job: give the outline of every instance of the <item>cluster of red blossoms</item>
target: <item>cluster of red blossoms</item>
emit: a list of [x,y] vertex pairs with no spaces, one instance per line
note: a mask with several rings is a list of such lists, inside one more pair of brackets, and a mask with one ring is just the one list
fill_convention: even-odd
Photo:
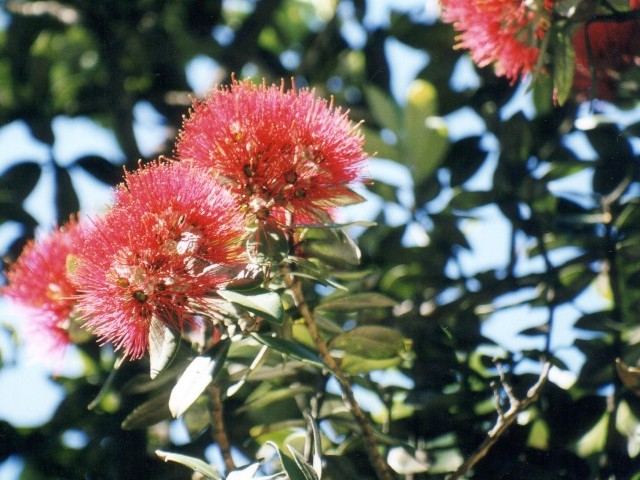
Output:
[[[457,48],[468,49],[474,62],[481,67],[493,65],[497,75],[507,77],[513,84],[521,77],[534,71],[538,65],[541,48],[551,28],[556,0],[441,0],[443,22],[452,23],[459,34]],[[607,100],[614,100],[619,79],[630,67],[640,64],[640,37],[637,33],[640,23],[638,19],[627,19],[613,14],[610,19],[588,22],[578,27],[573,34],[572,40],[575,53],[575,63],[573,89],[579,97],[595,97]],[[640,0],[630,0],[629,7],[632,11],[640,8]]]
[[230,87],[216,89],[205,101],[195,103],[179,134],[175,160],[154,162],[125,177],[125,181],[115,189],[114,202],[102,216],[72,222],[29,244],[7,273],[8,283],[1,293],[31,310],[30,326],[56,350],[72,342],[72,325],[87,329],[103,343],[112,343],[126,358],[138,359],[148,350],[150,329],[154,321],[177,331],[215,318],[212,298],[250,262],[246,247],[250,232],[265,225],[283,230],[284,236],[303,223],[323,224],[332,221],[333,209],[351,194],[348,185],[361,178],[365,157],[362,137],[344,112],[309,91],[235,81]]

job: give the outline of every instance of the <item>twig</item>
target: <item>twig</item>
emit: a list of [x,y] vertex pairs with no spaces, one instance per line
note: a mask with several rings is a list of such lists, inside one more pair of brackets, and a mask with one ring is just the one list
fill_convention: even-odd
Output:
[[526,397],[522,400],[518,400],[513,393],[511,387],[507,382],[501,369],[499,368],[500,381],[510,401],[510,406],[507,411],[499,415],[495,425],[492,429],[487,432],[487,436],[473,454],[464,461],[448,480],[457,480],[463,478],[490,450],[516,419],[518,415],[536,401],[539,394],[547,379],[552,364],[548,361],[544,365],[541,373],[537,381],[528,391]]
[[351,413],[362,430],[366,452],[378,478],[382,480],[391,480],[395,477],[389,466],[378,451],[375,433],[366,415],[356,400],[352,386],[347,376],[341,369],[330,353],[327,344],[321,336],[313,315],[306,301],[300,280],[285,272],[285,282],[292,294],[298,308],[306,323],[320,356],[329,369],[333,372],[340,384],[345,401]]
[[224,462],[227,473],[237,468],[232,458],[230,445],[224,422],[223,413],[223,405],[221,397],[221,390],[218,384],[213,383],[208,387],[209,401],[209,407],[210,419],[212,430],[211,434],[214,440],[219,446]]

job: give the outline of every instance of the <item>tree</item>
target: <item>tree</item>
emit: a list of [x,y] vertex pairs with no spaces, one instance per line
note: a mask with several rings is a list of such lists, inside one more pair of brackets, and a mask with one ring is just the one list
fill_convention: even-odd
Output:
[[[637,434],[640,417],[636,300],[639,291],[636,262],[638,198],[636,102],[638,86],[637,3],[630,2],[496,0],[482,3],[442,0],[442,16],[391,7],[388,23],[372,23],[375,1],[315,2],[301,0],[213,2],[159,0],[94,2],[37,0],[5,3],[7,24],[1,36],[0,98],[2,125],[18,120],[51,152],[47,163],[24,159],[0,171],[1,222],[21,227],[6,249],[8,296],[23,300],[44,285],[33,269],[20,279],[15,272],[38,225],[24,204],[45,172],[53,174],[55,216],[61,228],[47,238],[61,248],[43,261],[70,292],[52,299],[70,302],[55,325],[86,365],[80,378],[55,378],[67,394],[50,421],[37,428],[18,428],[3,420],[0,460],[16,454],[26,462],[20,478],[251,478],[255,475],[296,478],[640,478]],[[254,94],[286,105],[278,115],[323,111],[334,130],[321,143],[323,149],[337,138],[358,143],[362,131],[373,178],[357,193],[345,187],[362,176],[342,170],[324,184],[326,170],[319,158],[286,142],[292,132],[275,122],[236,124],[225,94],[248,110]],[[123,154],[120,159],[91,154],[65,163],[55,156],[53,122],[62,116],[87,118],[113,132]],[[81,200],[72,179],[81,171],[117,188],[115,206],[91,224],[80,243],[54,240],[73,236]],[[126,244],[137,260],[171,244],[171,259],[148,258],[135,273],[129,257],[113,282],[129,293],[122,305],[86,293],[101,288],[96,275],[112,267],[111,244]],[[145,158],[135,134],[134,110],[150,104],[168,128],[164,144]],[[404,69],[389,53],[396,41],[407,51],[427,52],[429,60],[401,96],[391,94]],[[218,77],[199,81],[225,84],[193,107],[187,68],[206,58]],[[367,199],[363,215],[376,221],[339,225],[333,209],[361,200]],[[506,229],[506,248],[487,261],[477,255],[500,246],[498,230],[481,239],[472,228],[488,222]],[[250,222],[222,222],[235,208],[226,195],[244,199]],[[211,186],[205,173],[180,168],[162,156],[216,170],[221,185]],[[304,175],[269,162],[285,152],[313,180],[301,186]],[[129,312],[116,318],[136,335],[113,335],[113,318],[103,312],[110,307]],[[276,193],[255,178],[263,163],[278,180]],[[61,435],[71,430],[82,433],[86,446],[74,450]],[[136,283],[146,267],[156,275],[149,291]],[[181,442],[172,431],[176,424],[185,425],[189,437]],[[341,130],[347,110],[358,129]],[[210,227],[229,236],[225,242],[205,232]],[[332,96],[333,104],[304,101]],[[72,313],[78,301],[84,309],[79,318]],[[233,148],[233,139],[247,143],[244,149]],[[222,453],[214,467],[212,448]],[[361,165],[357,152],[348,162]],[[251,261],[236,261],[248,251]]]

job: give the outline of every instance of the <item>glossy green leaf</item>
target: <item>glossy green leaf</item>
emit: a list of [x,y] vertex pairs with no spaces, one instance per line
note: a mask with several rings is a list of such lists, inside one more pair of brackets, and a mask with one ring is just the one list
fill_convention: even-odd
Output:
[[292,387],[294,386],[270,391],[253,400],[237,409],[236,412],[239,414],[249,410],[259,409],[274,403],[277,402],[300,395],[305,395],[310,393],[314,390],[311,387],[303,386]]
[[554,86],[557,101],[560,106],[564,105],[570,96],[573,86],[573,81],[575,65],[575,54],[572,37],[568,31],[561,31],[556,33],[554,55],[553,72]]
[[278,337],[265,335],[256,333],[252,333],[251,336],[263,344],[266,345],[279,352],[289,356],[294,359],[305,362],[320,368],[327,368],[316,353],[298,342],[288,340]]
[[262,288],[252,288],[254,289],[240,291],[232,290],[219,290],[217,293],[223,298],[228,301],[277,325],[282,325],[284,318],[284,311],[280,297],[278,293]]
[[210,465],[202,460],[194,457],[160,450],[156,450],[155,452],[157,456],[164,461],[167,462],[171,461],[183,465],[200,474],[205,476],[207,479],[218,480],[224,480],[224,478],[218,470],[214,466]]
[[378,326],[360,326],[346,332],[333,338],[329,345],[333,349],[344,351],[346,353],[357,355],[363,358],[374,359],[387,359],[396,357],[401,353],[405,352],[405,341],[402,335],[396,330],[390,328]]
[[197,357],[192,361],[179,378],[171,393],[169,400],[169,408],[174,418],[181,416],[198,398],[221,371],[229,349],[230,340],[223,340],[207,355],[202,355]]
[[276,444],[272,442],[268,442],[277,452],[279,458],[283,469],[287,476],[289,480],[314,480],[308,478],[305,474],[300,468],[297,463],[279,449]]
[[366,292],[368,293],[360,293],[337,296],[338,297],[329,297],[316,307],[316,310],[322,311],[343,312],[355,311],[368,308],[393,308],[397,303],[392,299],[380,293]]
[[149,344],[150,368],[150,378],[154,379],[165,368],[171,363],[178,349],[179,337],[178,333],[169,327],[160,319],[154,315],[151,320],[149,328]]

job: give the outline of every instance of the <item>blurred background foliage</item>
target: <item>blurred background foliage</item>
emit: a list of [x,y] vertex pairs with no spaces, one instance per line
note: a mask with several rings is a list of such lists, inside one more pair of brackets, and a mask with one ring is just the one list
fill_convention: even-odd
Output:
[[[437,3],[317,0],[65,0],[7,0],[3,5],[0,45],[0,126],[23,121],[33,138],[51,152],[47,163],[28,158],[10,164],[0,158],[0,222],[20,227],[5,247],[5,263],[14,259],[39,225],[25,203],[44,173],[53,175],[55,188],[47,206],[60,224],[79,209],[81,200],[73,175],[80,170],[109,185],[119,182],[123,171],[162,154],[171,156],[175,132],[190,104],[194,87],[187,74],[196,61],[211,66],[211,78],[199,78],[200,85],[228,82],[232,74],[275,82],[294,77],[297,87],[311,86],[363,122],[368,152],[376,153],[365,213],[379,224],[358,232],[362,258],[359,274],[342,276],[354,292],[376,290],[395,301],[355,313],[327,307],[321,313],[340,327],[388,326],[412,342],[414,357],[411,361],[356,364],[351,373],[388,449],[399,446],[430,465],[426,472],[406,467],[406,478],[443,478],[476,449],[496,420],[496,399],[506,411],[510,402],[498,385],[498,360],[517,397],[523,398],[540,373],[542,358],[551,358],[554,366],[540,397],[475,468],[473,478],[553,479],[640,478],[640,381],[635,366],[640,356],[640,331],[636,320],[640,298],[640,189],[637,151],[640,128],[630,100],[623,111],[608,104],[585,105],[570,101],[554,109],[549,79],[541,78],[531,93],[494,76],[490,69],[476,70],[454,44],[452,27],[437,22]],[[0,460],[22,459],[21,479],[165,479],[192,478],[185,467],[160,461],[153,453],[156,448],[203,457],[211,442],[205,408],[194,408],[185,420],[190,441],[178,442],[170,433],[164,407],[147,406],[158,417],[128,417],[133,409],[159,394],[131,386],[146,372],[142,361],[123,366],[107,393],[88,411],[110,373],[113,359],[108,350],[85,344],[81,353],[85,367],[82,376],[55,379],[67,393],[51,419],[39,427],[15,427],[9,418],[0,421]],[[250,382],[224,406],[232,446],[251,460],[268,439],[279,443],[304,427],[296,401],[323,396],[318,419],[325,436],[326,479],[372,478],[352,423],[341,408],[337,391],[317,370],[294,368],[278,374],[278,355],[266,361],[274,370]],[[62,162],[56,155],[53,122],[60,117],[82,117],[113,132],[122,154],[111,157],[93,154]],[[134,128],[136,107],[151,108],[166,128],[165,142],[144,154]],[[239,364],[250,363],[257,352],[248,347],[230,352]],[[83,436],[81,448],[66,441],[68,431]]]

